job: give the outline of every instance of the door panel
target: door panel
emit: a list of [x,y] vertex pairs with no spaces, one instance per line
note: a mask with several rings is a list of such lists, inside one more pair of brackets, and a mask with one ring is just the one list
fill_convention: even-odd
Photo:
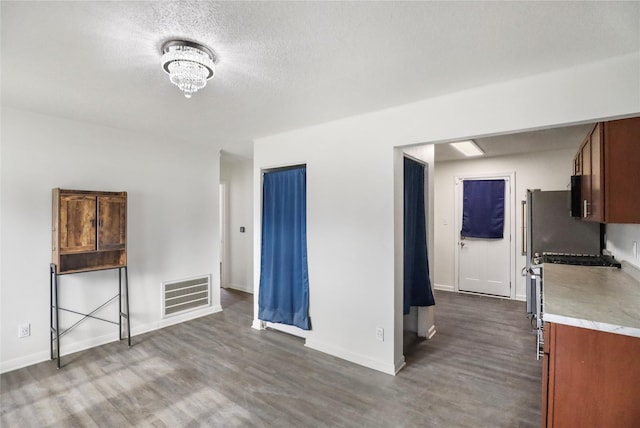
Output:
[[96,209],[96,198],[91,196],[61,196],[60,205],[60,253],[70,253],[92,251],[96,249],[95,217]]
[[100,196],[98,199],[98,250],[117,250],[125,248],[126,236],[126,206],[124,198],[119,196]]
[[582,169],[581,188],[582,204],[582,217],[588,220],[591,216],[592,194],[591,183],[592,179],[591,174],[592,174],[591,147],[590,139],[587,140],[581,151],[582,157]]
[[[459,236],[458,247],[458,290],[508,297],[512,294],[510,281],[511,271],[510,243],[511,223],[511,205],[509,179],[505,177],[504,239],[498,239],[464,238]],[[458,225],[462,224],[463,201],[462,180],[459,184],[458,199]],[[500,179],[504,177],[491,177]]]
[[602,142],[601,133],[602,128],[599,123],[592,132],[590,141],[591,151],[591,203],[590,210],[592,219],[599,222],[604,221],[604,193],[602,187],[603,178],[602,175]]

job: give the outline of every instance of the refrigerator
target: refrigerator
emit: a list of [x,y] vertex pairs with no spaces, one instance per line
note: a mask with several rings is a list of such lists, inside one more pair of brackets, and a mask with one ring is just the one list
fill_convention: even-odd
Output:
[[526,248],[526,273],[527,315],[536,315],[536,299],[541,298],[536,293],[535,277],[531,267],[539,263],[535,259],[545,253],[582,254],[599,255],[603,246],[601,228],[600,223],[584,221],[571,216],[571,194],[570,190],[562,191],[527,190],[526,202],[524,204],[525,220],[524,224]]

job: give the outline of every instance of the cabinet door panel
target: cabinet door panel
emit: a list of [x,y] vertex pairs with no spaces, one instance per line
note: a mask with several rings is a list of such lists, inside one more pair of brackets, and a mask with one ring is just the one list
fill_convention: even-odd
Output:
[[640,338],[562,325],[554,325],[555,337],[550,352],[555,366],[549,369],[554,382],[553,393],[553,411],[550,425],[558,427],[640,427],[640,407],[637,402],[640,395],[640,366],[637,359],[640,354]]
[[574,175],[582,175],[582,155],[580,151],[579,151],[574,160]]
[[581,195],[583,202],[581,210],[583,219],[590,220],[591,204],[592,200],[591,195],[591,146],[590,141],[588,138],[581,150],[582,166]]
[[111,250],[124,249],[126,241],[126,203],[124,198],[119,196],[100,196],[98,199],[98,250]]
[[603,153],[602,144],[602,125],[599,123],[592,132],[590,140],[591,150],[591,195],[590,216],[592,220],[601,222],[604,221],[604,209],[603,166],[602,157]]
[[96,249],[96,230],[95,226],[96,222],[95,216],[96,210],[96,198],[91,196],[61,196],[60,201],[60,209],[59,213],[60,219],[60,253],[70,253],[92,251]]
[[608,223],[640,223],[640,168],[640,118],[630,118],[605,123],[603,136],[604,144],[605,176],[605,190],[606,209],[605,216]]
[[553,362],[550,356],[552,345],[552,337],[555,338],[552,334],[553,324],[545,323],[544,326],[544,344],[542,382],[542,407],[541,428],[552,428],[553,412],[553,401],[554,397],[553,388]]

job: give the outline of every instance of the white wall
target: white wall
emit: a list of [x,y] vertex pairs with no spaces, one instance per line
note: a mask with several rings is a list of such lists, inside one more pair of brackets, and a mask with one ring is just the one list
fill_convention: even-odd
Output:
[[[640,224],[606,224],[606,248],[613,253],[616,259],[625,261],[640,268]],[[633,255],[633,244],[634,240],[637,244],[637,255]]]
[[[257,140],[254,149],[254,285],[258,290],[260,253],[260,169],[302,163],[307,163],[308,246],[310,291],[310,315],[314,325],[305,342],[308,346],[387,373],[395,373],[398,342],[395,337],[401,319],[395,294],[395,220],[397,216],[394,204],[396,157],[394,147],[534,129],[556,125],[581,123],[640,112],[640,56],[631,55],[607,61],[461,92],[404,106],[336,121]],[[375,327],[385,328],[385,342],[376,341]]]
[[[228,249],[228,283],[223,286],[253,293],[253,171],[253,160],[234,157],[233,159],[223,156],[221,162],[221,179],[226,181],[228,194],[228,229],[227,233]],[[245,227],[245,232],[240,232],[241,227]]]
[[435,278],[436,287],[440,289],[453,290],[455,285],[455,257],[457,237],[460,232],[456,230],[455,189],[454,177],[472,174],[515,172],[515,186],[514,205],[510,208],[515,211],[515,235],[516,299],[526,300],[525,287],[525,278],[520,275],[520,269],[526,265],[525,256],[521,256],[522,242],[522,219],[520,202],[526,199],[526,189],[557,190],[569,190],[573,158],[578,148],[574,150],[561,150],[529,153],[489,158],[477,158],[459,161],[440,162],[436,163],[435,180],[435,264],[437,268]]
[[[217,150],[180,142],[147,137],[115,129],[2,107],[1,210],[2,249],[1,298],[1,362],[2,372],[49,359],[49,282],[48,267],[51,260],[51,189],[55,187],[74,189],[128,191],[128,257],[132,335],[219,310],[218,253],[218,196],[219,158]],[[212,273],[213,282],[212,307],[165,320],[161,319],[161,282]],[[117,292],[117,271],[102,271],[61,277],[61,306],[81,311],[91,310]],[[89,319],[63,338],[61,350],[63,354],[117,339],[117,327]],[[17,339],[18,323],[31,323],[31,337]],[[117,303],[106,308],[100,315],[117,321]],[[77,318],[65,315],[61,319],[66,327]]]

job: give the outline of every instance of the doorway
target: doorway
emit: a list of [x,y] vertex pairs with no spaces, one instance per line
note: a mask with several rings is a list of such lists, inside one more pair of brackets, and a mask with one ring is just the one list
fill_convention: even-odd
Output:
[[405,355],[410,354],[417,343],[427,336],[432,336],[435,332],[429,318],[432,313],[430,308],[434,303],[430,273],[428,244],[429,238],[429,186],[429,164],[421,159],[404,153],[403,158],[403,294],[403,351]]
[[229,227],[228,222],[228,185],[226,181],[221,181],[219,185],[219,219],[220,241],[220,259],[219,263],[220,273],[220,287],[227,288],[229,283],[228,242],[228,231]]
[[257,317],[254,321],[254,328],[260,329],[269,328],[304,339],[308,337],[311,330],[309,311],[309,283],[307,259],[306,228],[306,164],[284,166],[262,169],[260,187],[260,268],[257,305]]
[[[456,291],[482,294],[515,299],[515,243],[513,239],[515,235],[514,200],[513,192],[516,173],[512,173],[486,174],[467,176],[456,176],[455,180],[456,246],[455,254],[456,258]],[[504,222],[503,237],[498,239],[475,238],[463,237],[460,232],[463,226],[464,198],[464,181],[482,181],[484,180],[504,181]]]

